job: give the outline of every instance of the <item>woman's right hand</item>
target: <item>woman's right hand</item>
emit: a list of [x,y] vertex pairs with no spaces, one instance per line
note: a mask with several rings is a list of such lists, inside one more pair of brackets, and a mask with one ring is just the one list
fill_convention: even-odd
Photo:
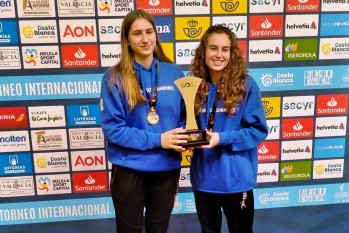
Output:
[[181,144],[186,143],[187,143],[188,136],[189,135],[185,134],[186,130],[182,128],[176,128],[171,130],[170,130],[161,134],[161,144],[162,148],[167,149],[173,149],[179,152],[183,152],[186,148],[182,147]]

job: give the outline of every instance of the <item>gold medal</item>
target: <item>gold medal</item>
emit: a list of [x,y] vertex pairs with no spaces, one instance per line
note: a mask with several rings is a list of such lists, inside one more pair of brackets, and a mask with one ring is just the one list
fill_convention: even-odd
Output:
[[158,114],[154,111],[150,111],[147,116],[147,120],[150,125],[154,125],[158,123],[159,122],[159,118]]

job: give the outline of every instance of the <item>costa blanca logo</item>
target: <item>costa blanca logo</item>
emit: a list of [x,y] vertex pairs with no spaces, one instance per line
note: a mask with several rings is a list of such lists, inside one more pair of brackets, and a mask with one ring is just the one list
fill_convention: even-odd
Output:
[[292,86],[294,81],[294,74],[290,73],[277,73],[275,78],[271,73],[265,73],[260,77],[263,85],[266,87],[268,87],[272,85],[279,86]]
[[320,39],[320,48],[321,50],[319,58],[322,59],[345,59],[349,58],[349,43],[347,42],[349,38],[345,38],[324,38]]
[[22,44],[26,44],[28,43],[33,44],[41,43],[39,44],[46,43],[58,43],[57,28],[56,21],[54,20],[31,20],[29,21],[19,21],[20,33],[21,40]]
[[321,50],[323,54],[327,55],[331,53],[331,51],[332,45],[329,43],[325,43],[321,45]]
[[69,161],[68,152],[57,152],[53,153],[33,153],[35,173],[48,173],[65,172],[70,170],[69,165]]
[[261,193],[259,194],[258,199],[261,204],[265,205],[270,203],[271,202],[275,204],[278,203],[288,203],[290,200],[290,193],[285,191],[286,192],[273,192],[272,194],[266,193],[268,192]]

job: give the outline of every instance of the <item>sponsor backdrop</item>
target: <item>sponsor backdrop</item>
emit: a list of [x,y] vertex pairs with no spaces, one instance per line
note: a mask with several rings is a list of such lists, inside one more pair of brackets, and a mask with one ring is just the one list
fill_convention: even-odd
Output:
[[[201,36],[210,25],[225,24],[236,34],[251,74],[258,84],[262,92],[269,131],[268,137],[258,148],[259,165],[258,174],[258,186],[255,190],[256,232],[318,232],[349,232],[348,211],[349,196],[348,141],[349,35],[349,0],[114,0],[0,0],[0,232],[12,233],[17,232],[35,233],[42,232],[68,232],[105,233],[115,231],[113,208],[109,192],[110,165],[106,159],[104,137],[100,127],[99,97],[102,74],[120,59],[120,29],[124,17],[131,9],[142,8],[154,16],[163,47],[167,55],[187,73],[195,49]],[[189,181],[190,154],[184,152],[178,193],[176,197],[169,232],[199,232],[194,200]]]

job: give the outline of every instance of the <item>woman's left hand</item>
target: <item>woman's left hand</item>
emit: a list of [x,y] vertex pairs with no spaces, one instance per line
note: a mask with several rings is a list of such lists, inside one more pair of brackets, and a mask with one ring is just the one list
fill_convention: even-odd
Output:
[[201,146],[201,148],[212,148],[218,145],[220,140],[219,134],[216,132],[211,132],[207,130],[206,131],[207,135],[209,139],[209,143],[210,144]]

